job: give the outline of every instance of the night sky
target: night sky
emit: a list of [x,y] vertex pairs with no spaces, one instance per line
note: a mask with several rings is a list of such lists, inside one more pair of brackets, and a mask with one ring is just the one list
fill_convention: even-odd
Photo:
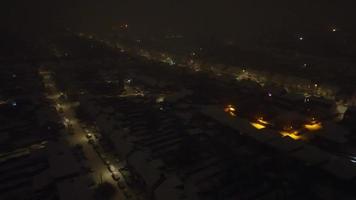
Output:
[[251,38],[265,33],[291,31],[299,32],[326,29],[333,26],[352,32],[356,24],[355,2],[351,0],[336,1],[314,0],[301,0],[297,1],[275,0],[270,1],[260,0],[160,0],[106,0],[102,1],[94,0],[7,0],[1,7],[2,29],[25,33],[39,32],[44,33],[51,32],[57,27],[71,27],[85,30],[106,31],[114,25],[127,22],[138,31],[149,33],[165,31],[170,31],[185,34],[212,34],[220,36],[243,38]]

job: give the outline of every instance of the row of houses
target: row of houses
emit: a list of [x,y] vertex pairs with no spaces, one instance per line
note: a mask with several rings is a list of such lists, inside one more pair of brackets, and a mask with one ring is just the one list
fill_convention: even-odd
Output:
[[[175,103],[170,111],[162,111],[155,101],[140,97],[133,98],[89,100],[87,106],[97,118],[97,125],[114,144],[116,153],[124,160],[127,167],[132,174],[135,185],[142,188],[154,199],[251,199],[274,199],[284,195],[284,198],[296,199],[313,197],[322,199],[322,192],[311,190],[318,187],[333,188],[328,184],[322,184],[334,179],[328,176],[321,178],[325,172],[339,179],[337,188],[330,189],[334,195],[352,196],[352,192],[344,193],[341,182],[345,180],[352,181],[355,174],[351,165],[323,150],[314,146],[302,144],[290,138],[283,138],[277,133],[261,133],[252,127],[248,121],[241,120],[228,125],[221,121],[227,116],[220,108],[212,113],[221,112],[220,116],[213,116],[209,113],[181,100]],[[283,189],[278,185],[282,179],[288,183]],[[319,171],[309,166],[320,166],[324,169]],[[306,183],[311,188],[306,188],[300,183]],[[300,177],[294,176],[300,173]]]

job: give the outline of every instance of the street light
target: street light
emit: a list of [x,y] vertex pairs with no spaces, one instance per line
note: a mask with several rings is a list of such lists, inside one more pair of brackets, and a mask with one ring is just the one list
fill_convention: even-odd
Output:
[[231,105],[227,105],[224,109],[225,112],[230,114],[231,116],[235,117],[236,115],[236,109],[233,105],[229,104]]
[[322,129],[322,123],[318,121],[313,117],[311,120],[311,121],[304,125],[304,129],[305,128],[310,131],[316,131]]

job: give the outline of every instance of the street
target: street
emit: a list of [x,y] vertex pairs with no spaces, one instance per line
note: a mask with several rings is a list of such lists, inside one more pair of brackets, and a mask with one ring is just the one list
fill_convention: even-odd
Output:
[[[82,125],[76,117],[74,111],[73,104],[69,102],[63,102],[60,100],[61,92],[57,89],[53,80],[49,73],[45,73],[41,72],[43,74],[43,78],[45,86],[49,91],[50,93],[55,94],[48,97],[53,103],[57,109],[62,111],[58,114],[64,119],[67,129],[66,133],[65,138],[71,146],[69,147],[81,146],[86,158],[85,162],[92,172],[90,173],[92,177],[96,184],[107,182],[111,184],[116,188],[116,192],[113,198],[115,200],[121,200],[126,198],[121,190],[119,190],[117,186],[117,182],[112,178],[112,174],[109,170],[108,167],[100,157],[98,153],[94,150],[93,146],[89,143]],[[124,179],[121,173],[117,170],[122,181]],[[68,134],[71,130],[72,134]]]

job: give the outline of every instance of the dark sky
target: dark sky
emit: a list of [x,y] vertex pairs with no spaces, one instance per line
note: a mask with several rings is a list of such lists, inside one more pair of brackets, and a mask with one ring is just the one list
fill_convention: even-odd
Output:
[[53,31],[55,27],[64,26],[71,26],[79,29],[105,31],[113,25],[127,22],[138,30],[144,30],[149,33],[171,30],[185,34],[212,34],[239,37],[252,37],[259,33],[273,31],[299,31],[335,25],[342,28],[351,29],[356,26],[356,12],[354,12],[355,4],[353,0],[301,0],[297,1],[291,0],[168,0],[52,0],[5,0],[0,8],[2,29],[25,33],[38,32],[44,33]]

